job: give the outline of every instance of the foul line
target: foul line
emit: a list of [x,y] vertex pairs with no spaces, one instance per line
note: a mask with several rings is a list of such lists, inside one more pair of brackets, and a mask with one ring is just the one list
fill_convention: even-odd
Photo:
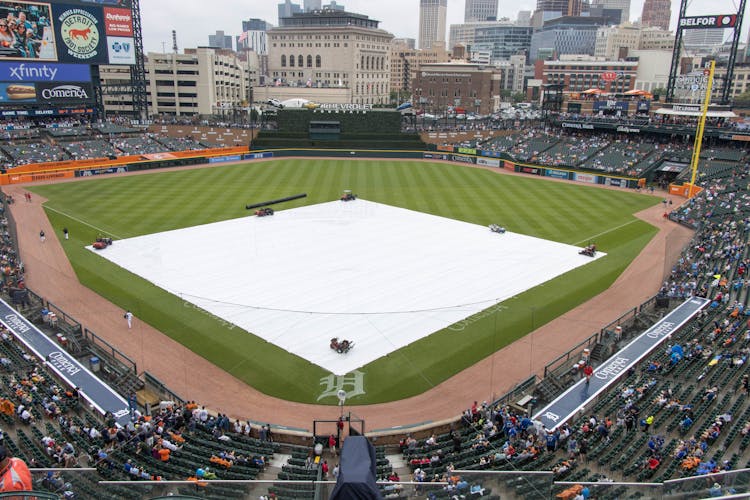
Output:
[[117,239],[122,239],[122,237],[108,231],[95,226],[84,221],[76,217],[63,212],[48,206],[45,206],[44,208],[51,211],[55,212],[61,215],[69,218],[98,231],[112,236]]
[[615,231],[633,223],[640,221],[640,219],[635,219],[616,227],[609,229],[608,230],[589,237],[581,241],[571,244],[574,246],[580,246],[581,244],[589,242],[595,238],[606,234],[610,232]]

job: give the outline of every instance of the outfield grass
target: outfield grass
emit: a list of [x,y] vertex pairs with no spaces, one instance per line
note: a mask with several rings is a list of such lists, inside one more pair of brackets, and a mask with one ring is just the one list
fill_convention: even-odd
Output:
[[[66,225],[72,238],[64,247],[81,282],[245,382],[268,394],[288,400],[336,404],[336,397],[317,402],[321,389],[320,381],[328,372],[235,327],[231,328],[149,283],[83,248],[104,232],[120,239],[250,215],[244,204],[307,192],[309,197],[275,207],[285,209],[337,199],[343,189],[352,189],[365,199],[483,225],[499,223],[511,231],[581,246],[593,241],[608,255],[505,302],[499,312],[478,315],[464,324],[437,333],[365,366],[365,395],[347,400],[358,405],[399,399],[421,393],[531,331],[567,311],[607,288],[658,230],[631,215],[660,201],[656,198],[627,191],[615,191],[519,176],[500,175],[490,171],[448,164],[423,162],[289,159],[232,166],[119,177],[33,187],[33,191],[47,198],[47,215],[58,232]],[[210,262],[204,269],[185,272],[210,272]]]

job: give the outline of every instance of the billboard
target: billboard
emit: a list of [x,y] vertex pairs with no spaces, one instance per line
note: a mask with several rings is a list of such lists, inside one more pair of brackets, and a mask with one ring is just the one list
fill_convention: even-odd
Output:
[[717,15],[695,16],[679,18],[679,28],[684,29],[698,29],[721,28],[734,28],[736,24],[737,16],[733,14],[729,14],[725,15]]
[[81,105],[93,102],[94,95],[91,83],[87,82],[53,83],[45,83],[41,82],[33,83],[0,82],[0,105],[38,104],[54,106],[61,105]]
[[42,63],[21,61],[7,62],[0,60],[0,81],[19,82],[42,82],[65,81],[87,82],[91,80],[91,71],[89,65],[76,64]]
[[91,83],[85,82],[72,82],[68,83],[35,83],[37,103],[48,105],[65,105],[81,103],[89,103],[93,101],[94,94]]
[[129,65],[135,63],[132,14],[129,0],[67,0],[63,2],[51,1],[20,1],[0,0],[0,60],[34,60],[56,62],[90,64],[120,64]]

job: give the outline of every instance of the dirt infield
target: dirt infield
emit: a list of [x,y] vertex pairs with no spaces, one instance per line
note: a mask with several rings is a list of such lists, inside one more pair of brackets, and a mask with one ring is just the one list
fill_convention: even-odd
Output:
[[[43,199],[33,193],[30,204],[24,200],[25,187],[14,184],[3,189],[17,200],[10,208],[17,224],[19,242],[29,288],[52,302],[95,333],[121,350],[137,363],[139,372],[148,371],[181,396],[234,418],[248,419],[303,429],[311,429],[313,419],[336,419],[339,414],[339,407],[294,403],[268,396],[252,388],[136,318],[132,330],[128,330],[122,310],[79,283],[62,247],[62,235],[54,232],[42,208]],[[375,430],[454,418],[475,400],[486,400],[503,394],[532,373],[541,374],[545,365],[627,311],[654,295],[661,283],[666,263],[673,263],[693,234],[690,230],[663,218],[664,208],[659,204],[636,215],[660,229],[658,233],[609,289],[585,303],[539,328],[523,339],[497,352],[422,394],[396,402],[345,408],[365,419],[369,430]],[[38,236],[42,228],[48,238],[42,244]],[[155,171],[127,173],[138,176]],[[504,170],[490,169],[502,174],[512,174]],[[679,204],[683,199],[674,197],[674,203]]]

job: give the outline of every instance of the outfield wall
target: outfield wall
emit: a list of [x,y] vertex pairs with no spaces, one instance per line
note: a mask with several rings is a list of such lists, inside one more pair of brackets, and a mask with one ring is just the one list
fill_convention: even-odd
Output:
[[622,176],[602,174],[571,169],[554,168],[511,161],[504,154],[467,148],[443,147],[436,151],[398,150],[310,149],[298,148],[249,151],[244,147],[222,148],[216,149],[119,157],[115,159],[97,159],[30,164],[13,169],[10,173],[0,175],[0,185],[74,178],[191,165],[229,163],[271,158],[302,157],[355,158],[376,158],[413,160],[420,159],[446,161],[499,169],[543,177],[631,189],[642,186],[645,180]]

